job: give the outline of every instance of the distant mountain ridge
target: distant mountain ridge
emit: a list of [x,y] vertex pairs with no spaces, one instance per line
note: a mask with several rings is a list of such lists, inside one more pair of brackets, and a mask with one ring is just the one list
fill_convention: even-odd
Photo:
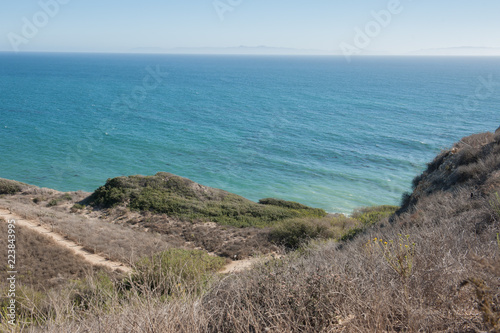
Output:
[[130,52],[145,53],[154,53],[177,54],[218,54],[237,55],[241,54],[258,55],[335,55],[335,53],[329,51],[310,49],[300,49],[281,47],[255,46],[248,46],[243,45],[235,47],[188,47],[170,48],[148,47],[139,47],[131,49]]
[[424,49],[416,51],[411,52],[410,55],[430,55],[453,56],[500,56],[500,48],[484,47],[479,47],[463,46],[461,47],[438,48],[432,49]]
[[[133,53],[148,53],[171,54],[202,54],[225,55],[319,55],[342,56],[341,50],[333,50],[303,49],[284,47],[272,47],[263,45],[253,46],[240,45],[233,47],[180,47],[172,48],[150,47],[138,47],[128,50]],[[423,49],[400,54],[381,50],[377,51],[373,50],[364,50],[360,56],[380,56],[384,55],[389,56],[412,56],[410,55],[435,56],[500,56],[500,48],[492,47],[484,47],[458,46],[460,47],[437,48]]]

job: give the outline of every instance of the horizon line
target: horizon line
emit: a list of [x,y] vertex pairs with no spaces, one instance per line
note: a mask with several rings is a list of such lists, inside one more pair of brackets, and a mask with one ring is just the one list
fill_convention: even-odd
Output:
[[[316,54],[312,53],[311,54],[297,53],[221,53],[205,53],[201,52],[199,53],[191,52],[193,53],[159,52],[135,52],[131,51],[129,52],[115,51],[117,52],[109,51],[16,51],[0,50],[0,53],[5,54],[41,54],[39,53],[48,54],[94,54],[137,55],[184,55],[227,56],[297,56],[308,57],[312,56],[323,57],[345,57],[345,55],[336,53],[330,54],[320,53]],[[411,54],[406,53],[402,54],[367,54],[351,55],[352,58],[373,57],[500,57],[500,54]]]

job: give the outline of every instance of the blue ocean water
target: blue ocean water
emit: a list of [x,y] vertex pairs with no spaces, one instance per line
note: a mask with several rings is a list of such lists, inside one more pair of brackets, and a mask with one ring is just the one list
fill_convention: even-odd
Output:
[[80,190],[92,191],[111,177],[135,174],[149,175],[161,171],[172,172],[206,185],[227,190],[254,200],[266,197],[276,197],[297,201],[334,212],[349,212],[356,207],[377,204],[398,204],[402,193],[409,190],[412,178],[441,150],[466,135],[496,129],[500,123],[500,58],[362,57],[348,63],[341,57],[144,55],[68,54],[5,54],[0,54],[0,177],[65,191]]

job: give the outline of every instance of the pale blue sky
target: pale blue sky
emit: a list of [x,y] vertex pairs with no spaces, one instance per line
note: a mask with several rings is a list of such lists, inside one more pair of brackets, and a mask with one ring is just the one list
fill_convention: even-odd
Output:
[[[0,0],[0,51],[13,51],[13,42],[19,51],[108,52],[130,52],[137,48],[158,48],[162,50],[181,48],[253,46],[260,45],[301,49],[310,49],[339,52],[341,42],[355,46],[356,28],[365,29],[373,19],[371,12],[386,9],[392,0],[312,0],[217,0],[221,4],[233,3],[232,11],[226,11],[221,17],[214,8],[214,0],[34,0],[16,1]],[[400,0],[400,13],[392,15],[389,23],[370,37],[370,43],[359,48],[360,53],[404,54],[421,49],[460,47],[477,47],[500,48],[500,0]],[[40,13],[40,3],[52,2],[69,2],[60,6],[59,11],[52,17]],[[39,20],[38,32],[23,34],[24,18],[33,23],[35,15]]]

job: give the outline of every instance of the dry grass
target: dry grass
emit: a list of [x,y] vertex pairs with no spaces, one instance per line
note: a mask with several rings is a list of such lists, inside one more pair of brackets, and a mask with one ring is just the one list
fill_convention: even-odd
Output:
[[[220,264],[213,262],[203,268],[189,264],[189,275],[182,270],[182,264],[177,261],[172,265],[165,262],[161,272],[154,272],[149,268],[144,269],[143,263],[133,268],[142,279],[141,283],[128,283],[129,279],[121,280],[98,273],[89,273],[85,279],[71,282],[59,289],[52,289],[45,293],[37,293],[28,288],[24,288],[17,293],[22,296],[22,306],[25,310],[18,313],[17,323],[14,327],[0,319],[0,331],[5,332],[146,332],[188,332],[207,331],[202,328],[205,321],[204,314],[199,312],[200,306],[199,292],[209,287],[207,272],[216,268]],[[160,275],[177,291],[175,296],[164,297],[158,289],[152,288]],[[184,258],[188,252],[183,252],[178,259]],[[201,258],[197,257],[192,264]],[[221,259],[214,258],[217,262]],[[161,282],[164,287],[165,282]]]
[[[59,246],[51,240],[31,230],[16,226],[16,268],[19,273],[18,280],[21,284],[34,286],[39,289],[54,287],[69,279],[84,278],[91,267],[83,258],[76,256],[70,251]],[[0,237],[0,248],[5,250],[0,252],[0,261],[3,265],[7,263],[7,237]],[[6,270],[0,270],[0,285],[4,284],[8,276]],[[0,235],[7,235],[7,224],[0,220]]]
[[435,192],[444,191],[453,191],[459,186],[471,188],[471,195],[488,195],[499,184],[498,172],[500,168],[500,133],[495,134],[487,132],[466,137],[454,145],[452,149],[441,152],[433,161],[428,164],[427,170],[413,179],[413,193],[407,195],[403,197],[400,213],[411,210],[419,199]]
[[19,196],[12,196],[0,198],[0,206],[8,207],[19,216],[31,220],[38,221],[50,227],[55,231],[67,236],[71,240],[84,246],[86,250],[103,255],[111,259],[121,261],[127,263],[132,262],[142,257],[165,250],[171,246],[162,235],[154,233],[139,232],[125,226],[111,223],[100,219],[88,218],[86,216],[70,214],[64,211],[59,211],[50,207],[34,204],[28,195],[24,194]]
[[[31,326],[27,331],[56,332],[275,332],[498,332],[500,315],[500,225],[498,193],[500,189],[497,161],[499,137],[487,134],[464,139],[458,151],[442,153],[415,183],[415,190],[407,207],[387,223],[372,225],[347,242],[322,241],[281,258],[263,263],[251,270],[235,275],[219,276],[200,293],[187,292],[171,298],[147,292],[148,288],[138,288],[124,294],[117,282],[111,287],[102,286],[102,282],[87,282],[86,289],[87,300],[85,309],[75,307],[71,297],[60,294],[57,306],[66,309],[56,312],[40,327]],[[452,180],[459,168],[464,166],[475,167],[474,173],[453,184]],[[462,149],[478,149],[466,153]]]
[[[416,222],[410,215],[400,217],[397,221],[399,227],[374,229],[339,248],[330,242],[309,251],[306,255],[266,265],[238,277],[224,280],[205,299],[206,311],[211,311],[211,323],[212,331],[236,332],[273,330],[302,332],[344,329],[349,332],[362,331],[467,331],[478,331],[486,328],[474,290],[459,287],[473,275],[494,292],[490,297],[498,312],[499,275],[477,267],[480,258],[490,258],[498,263],[500,253],[494,237],[499,230],[498,222],[489,223],[480,233],[472,221],[489,213],[485,200],[478,200],[479,211],[471,214],[453,212],[458,201],[459,205],[461,192],[448,198],[447,204],[432,207],[426,203],[420,207],[424,212]],[[412,260],[412,268],[403,274],[398,271],[379,247],[369,246],[375,237],[398,242],[401,234],[408,235],[415,248]],[[439,212],[439,223],[430,217]]]
[[[111,292],[106,307],[95,305],[83,312],[76,311],[70,322],[64,317],[51,320],[39,331],[50,332],[68,331],[107,332],[128,332],[135,331],[158,332],[357,332],[468,332],[495,331],[494,325],[499,313],[500,289],[500,249],[496,237],[500,227],[494,206],[485,198],[470,198],[467,188],[453,192],[441,192],[419,202],[414,211],[395,218],[393,227],[372,227],[351,241],[341,244],[330,241],[313,244],[299,252],[262,264],[247,272],[221,277],[200,296],[190,292],[171,300],[152,294],[131,293],[124,301],[116,290]],[[403,275],[390,263],[381,247],[372,245],[374,238],[398,242],[401,235],[408,235],[409,244],[415,244],[412,260],[412,268]]]
[[[223,257],[242,259],[256,255],[264,254],[277,251],[278,249],[269,239],[269,229],[252,227],[240,228],[213,223],[197,222],[187,222],[165,215],[161,215],[146,213],[141,214],[137,213],[130,213],[126,209],[121,218],[121,223],[132,226],[159,233],[171,244],[178,246],[200,248]],[[118,212],[115,217],[114,209],[109,210],[112,220],[120,219]]]
[[[479,235],[465,218],[454,219],[450,215],[448,221],[437,226],[429,220],[418,225],[376,229],[341,246],[331,241],[313,246],[300,254],[292,254],[282,259],[271,261],[245,273],[223,277],[203,295],[186,294],[181,297],[167,300],[153,294],[143,295],[130,293],[125,300],[116,292],[111,292],[106,307],[98,304],[90,305],[85,312],[74,311],[71,322],[65,317],[51,319],[41,331],[46,332],[74,331],[97,332],[263,332],[267,331],[282,332],[399,332],[478,332],[494,329],[485,319],[493,318],[498,313],[499,289],[498,273],[485,269],[480,258],[485,259],[497,269],[500,255],[494,234],[499,224],[492,224]],[[395,241],[403,231],[416,245],[412,272],[404,280],[388,263],[383,253],[375,247],[367,246],[374,237]],[[479,281],[481,290],[471,283],[465,285],[463,281]],[[486,308],[490,314],[485,316]]]

